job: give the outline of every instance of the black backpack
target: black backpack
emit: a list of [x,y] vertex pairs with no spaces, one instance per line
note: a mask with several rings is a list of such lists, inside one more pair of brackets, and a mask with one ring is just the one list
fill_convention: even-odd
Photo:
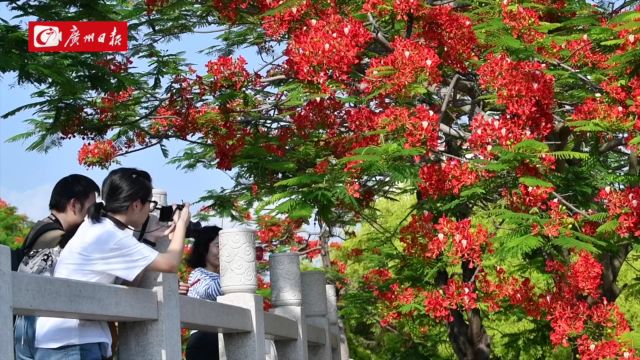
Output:
[[29,253],[35,244],[38,239],[46,233],[50,231],[57,230],[64,231],[61,225],[58,221],[49,222],[45,221],[41,221],[34,226],[29,233],[26,238],[22,246],[22,247],[12,250],[11,251],[11,265],[12,271],[17,271],[17,270],[25,255]]

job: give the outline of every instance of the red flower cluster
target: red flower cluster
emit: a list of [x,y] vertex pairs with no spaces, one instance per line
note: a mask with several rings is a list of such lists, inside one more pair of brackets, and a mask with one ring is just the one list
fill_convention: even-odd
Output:
[[200,128],[205,138],[216,147],[215,154],[217,159],[216,168],[223,170],[231,170],[233,166],[233,162],[236,156],[244,149],[246,140],[249,135],[250,130],[244,127],[234,118],[228,115],[219,113],[214,110],[208,114],[205,112],[195,117],[199,120],[197,124]]
[[446,64],[459,71],[463,72],[467,71],[466,61],[474,58],[474,49],[478,43],[471,21],[468,17],[455,12],[452,6],[434,6],[425,11],[425,15],[420,18],[422,30],[417,36],[418,39],[424,39],[427,46],[438,51],[441,59]]
[[100,140],[93,143],[85,143],[79,151],[78,160],[80,164],[90,168],[96,166],[102,168],[107,168],[117,156],[119,152],[119,150],[112,140]]
[[564,50],[569,50],[570,55],[567,60],[573,64],[577,65],[593,67],[604,69],[608,68],[609,64],[606,63],[610,57],[594,49],[592,42],[585,33],[580,39],[566,41],[561,46],[552,41],[551,48],[556,54]]
[[[615,303],[608,303],[606,299],[600,297],[599,287],[601,283],[602,266],[589,252],[582,251],[577,254],[577,260],[568,266],[556,261],[547,261],[547,271],[554,274],[555,290],[540,297],[540,307],[546,314],[546,319],[550,321],[553,330],[550,335],[552,343],[556,346],[568,346],[577,339],[580,355],[596,355],[592,352],[600,343],[605,348],[609,348],[616,338],[630,330],[629,325]],[[617,344],[621,351],[619,355],[623,355],[623,345]],[[591,301],[587,302],[587,295],[591,297]]]
[[393,274],[387,269],[373,269],[364,275],[363,279],[366,288],[384,304],[384,310],[386,313],[380,321],[380,325],[385,327],[393,323],[398,320],[403,316],[408,317],[412,317],[417,312],[414,310],[400,310],[401,307],[412,303],[416,300],[417,296],[422,290],[418,288],[406,287],[402,287],[398,281],[392,282]]
[[185,138],[194,133],[198,130],[196,121],[195,120],[197,109],[195,108],[191,108],[186,111],[175,107],[167,106],[163,106],[158,109],[148,129],[153,136],[162,137],[169,135],[176,134],[181,138]]
[[640,187],[636,186],[627,188],[623,190],[614,190],[608,187],[601,190],[596,199],[598,201],[603,201],[611,218],[618,217],[618,225],[615,231],[622,237],[627,237],[631,236],[636,237],[640,236]]
[[594,341],[586,335],[583,335],[578,341],[578,353],[581,360],[596,360],[609,359],[636,360],[640,359],[632,348],[623,346],[620,342],[614,340],[602,341],[600,342]]
[[427,154],[432,150],[437,149],[438,145],[439,121],[439,115],[424,105],[419,105],[411,109],[400,107],[391,107],[378,115],[380,119],[373,122],[385,127],[391,133],[399,129],[403,129],[402,138],[407,139],[404,144],[405,148],[423,148]]
[[482,261],[482,255],[484,251],[492,251],[491,244],[489,240],[489,233],[485,228],[478,224],[473,230],[471,227],[471,219],[468,218],[457,222],[448,218],[443,216],[434,227],[438,233],[437,237],[439,242],[446,244],[450,242],[452,246],[448,254],[451,259],[453,264],[457,264],[461,262],[467,262],[470,269],[479,266]]
[[[607,97],[597,93],[595,98],[588,98],[580,105],[576,107],[573,117],[577,122],[569,125],[575,126],[582,126],[584,121],[592,121],[597,120],[606,124],[608,128],[619,133],[619,135],[626,135],[626,141],[629,142],[640,135],[640,76],[636,76],[626,84],[620,84],[616,78],[611,78],[601,84],[601,86],[606,92]],[[638,145],[628,145],[632,151],[638,151]]]
[[286,63],[298,79],[324,84],[328,79],[347,80],[351,71],[351,67],[360,62],[361,58],[360,54],[364,49],[367,43],[371,40],[372,36],[362,23],[352,18],[346,19],[335,13],[328,12],[319,19],[308,20],[303,28],[292,33],[288,46],[284,53],[288,58]]
[[430,291],[423,292],[425,313],[437,321],[443,321],[447,322],[454,321],[450,310],[459,310],[468,311],[477,308],[477,301],[478,297],[473,284],[464,282],[454,279],[449,279],[448,283],[440,290]]
[[210,61],[206,64],[207,68],[207,73],[212,76],[212,80],[209,85],[211,93],[216,93],[222,89],[228,89],[239,90],[249,82],[250,73],[245,69],[247,62],[241,55],[234,61],[232,57],[227,57],[223,56],[214,61]]
[[587,98],[583,103],[576,107],[572,118],[577,121],[587,121],[598,120],[613,125],[621,125],[623,126],[631,120],[628,116],[628,112],[626,108],[617,104],[609,104],[605,102],[605,100],[601,98]]
[[241,11],[246,11],[250,8],[257,8],[261,12],[270,8],[268,4],[272,1],[268,0],[212,0],[212,6],[218,13],[221,18],[222,19],[231,23],[236,23]]
[[497,119],[492,119],[479,114],[473,119],[472,126],[473,133],[468,143],[481,154],[486,154],[491,149],[486,147],[496,142],[504,146],[515,144],[525,139],[542,139],[553,130],[553,122],[552,109],[554,105],[554,78],[544,73],[545,65],[536,62],[526,61],[513,61],[507,56],[503,54],[496,56],[489,56],[487,62],[479,70],[481,85],[486,88],[496,89],[497,95],[497,103],[506,106],[506,114]]
[[430,47],[412,40],[398,37],[391,43],[394,49],[392,53],[386,56],[372,59],[369,67],[366,72],[366,78],[363,82],[363,88],[369,92],[379,88],[380,94],[400,94],[407,93],[409,84],[427,81],[430,83],[438,83],[441,79],[441,75],[438,67],[441,61],[435,51]]
[[459,194],[462,188],[474,184],[480,180],[479,173],[470,168],[469,164],[461,162],[460,160],[449,158],[442,163],[432,163],[424,165],[419,172],[420,182],[418,186],[421,193],[424,197],[434,199],[455,194]]
[[96,65],[103,67],[107,69],[111,72],[115,74],[127,73],[129,67],[133,62],[129,57],[125,57],[123,60],[119,60],[115,57],[111,56],[101,60],[96,61]]
[[489,239],[489,232],[479,225],[472,229],[470,219],[461,220],[457,222],[446,217],[440,218],[437,224],[433,225],[433,215],[427,212],[420,215],[412,215],[410,222],[400,229],[400,241],[405,245],[404,250],[407,255],[419,257],[425,259],[434,259],[442,255],[447,250],[452,264],[458,264],[465,261],[470,268],[478,266],[481,262],[482,255],[485,250],[491,251],[491,245]]
[[478,282],[478,288],[482,293],[482,302],[487,305],[490,312],[497,311],[504,307],[504,302],[508,301],[509,305],[522,307],[528,315],[537,318],[540,316],[540,312],[537,300],[534,296],[534,286],[529,277],[521,280],[513,276],[507,276],[504,269],[499,266],[496,270],[496,280],[492,281],[488,276],[487,271],[481,270],[477,276]]
[[433,225],[433,213],[425,212],[420,215],[413,214],[409,223],[400,229],[400,242],[404,244],[404,252],[409,256],[422,258],[426,260],[437,258],[442,252],[446,244],[444,242],[444,235],[440,238],[434,235],[435,233]]
[[509,194],[507,189],[504,190],[503,195],[506,198],[510,208],[516,212],[528,213],[532,208],[537,208],[543,211],[549,209],[547,204],[550,194],[555,190],[554,188],[540,187],[538,186],[534,187],[530,187],[520,183],[519,190],[514,190]]
[[[262,26],[267,36],[277,38],[290,31],[296,28],[301,19],[304,17],[313,3],[317,8],[319,1],[304,0],[306,1],[299,3],[292,7],[270,16],[264,16],[262,19]],[[271,9],[276,8],[286,1],[284,0],[279,0],[277,1],[271,1],[270,4]]]
[[[266,251],[270,251],[274,249],[279,245],[290,245],[294,243],[301,243],[305,240],[296,234],[302,225],[302,220],[293,220],[289,218],[281,219],[268,215],[258,216],[257,223],[258,229],[257,234],[258,238]],[[292,247],[291,251],[297,251],[295,250]]]
[[552,130],[552,121],[551,111],[554,105],[554,77],[543,72],[546,68],[544,64],[531,61],[514,61],[504,54],[496,56],[489,56],[487,62],[479,70],[480,82],[483,87],[495,89],[497,93],[497,103],[505,105],[507,114],[520,118],[531,132],[539,136],[544,136]]
[[164,6],[168,1],[169,0],[145,0],[145,4],[147,7],[147,15],[152,15],[153,11]]
[[113,118],[114,112],[114,107],[118,104],[126,101],[131,98],[134,92],[134,88],[130,87],[125,90],[118,92],[108,92],[105,96],[101,98],[99,105],[98,103],[99,115],[99,120],[102,122],[107,122]]
[[416,0],[366,0],[363,6],[362,11],[366,13],[372,13],[378,16],[385,16],[390,15],[393,11],[396,19],[402,19],[406,20],[409,14],[418,15],[424,12],[425,8],[422,1]]
[[343,113],[344,105],[334,97],[318,98],[306,103],[303,108],[292,116],[293,127],[295,133],[303,138],[307,138],[311,132],[321,129],[326,131],[326,138],[335,138],[337,135],[337,131],[339,124],[339,119]]
[[516,38],[520,38],[527,43],[533,43],[545,37],[544,33],[539,32],[534,28],[540,24],[540,15],[534,10],[526,8],[520,5],[510,6],[510,0],[503,0],[501,5],[502,9],[502,15],[504,24],[510,27],[512,31],[512,35]]

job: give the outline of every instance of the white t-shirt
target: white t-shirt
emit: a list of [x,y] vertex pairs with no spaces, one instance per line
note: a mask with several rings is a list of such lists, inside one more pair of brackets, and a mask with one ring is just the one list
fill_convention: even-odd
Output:
[[[114,283],[117,278],[131,281],[149,265],[157,256],[158,252],[134,239],[131,229],[121,230],[109,219],[103,218],[101,223],[93,223],[87,218],[83,223],[61,253],[55,268],[54,277],[110,284]],[[37,319],[35,346],[42,348],[55,348],[63,346],[91,343],[108,343],[110,353],[111,336],[107,323],[103,321],[97,321],[41,317]]]

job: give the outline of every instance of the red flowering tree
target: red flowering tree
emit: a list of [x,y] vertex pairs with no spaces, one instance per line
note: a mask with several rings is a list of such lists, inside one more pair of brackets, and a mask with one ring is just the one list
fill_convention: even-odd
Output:
[[[309,255],[319,251],[324,266],[343,270],[359,256],[337,263],[328,255],[331,237],[351,238],[353,226],[364,223],[394,246],[362,254],[380,260],[376,268],[342,284],[348,293],[368,293],[379,311],[380,330],[404,334],[401,349],[416,349],[426,339],[448,340],[449,351],[461,359],[486,359],[492,355],[491,331],[485,323],[500,316],[513,316],[531,325],[517,334],[530,334],[538,344],[563,349],[582,358],[637,358],[628,335],[634,330],[616,304],[622,290],[617,277],[640,235],[638,163],[640,96],[640,18],[633,1],[599,7],[586,1],[506,0],[500,2],[387,0],[343,1],[280,0],[107,2],[99,8],[84,2],[65,4],[7,0],[13,10],[45,20],[74,19],[119,19],[129,21],[131,51],[123,55],[26,53],[25,30],[17,25],[0,24],[7,55],[0,60],[0,71],[17,71],[19,81],[41,85],[40,102],[26,106],[38,109],[38,118],[30,120],[34,130],[14,139],[35,138],[29,149],[44,150],[76,135],[86,140],[77,159],[85,165],[107,167],[120,156],[175,140],[185,142],[184,152],[170,160],[186,169],[200,167],[233,170],[235,185],[229,190],[207,192],[200,201],[218,214],[257,223],[265,250],[282,247]],[[177,54],[159,50],[156,44],[184,33],[220,33],[212,49],[224,56],[213,57],[201,74]],[[396,199],[408,194],[417,198],[394,224],[380,224],[376,203],[381,199]],[[253,73],[233,49],[252,45],[264,60]],[[298,229],[307,221],[320,229],[316,236],[301,236]],[[514,350],[526,342],[500,344]]]
[[16,208],[0,198],[0,244],[15,248],[22,244],[32,224],[25,215],[18,214]]

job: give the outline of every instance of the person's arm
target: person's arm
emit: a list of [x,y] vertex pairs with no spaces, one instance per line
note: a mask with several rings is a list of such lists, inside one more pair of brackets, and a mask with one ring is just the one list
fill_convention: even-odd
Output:
[[182,256],[186,231],[190,218],[189,204],[185,202],[183,209],[174,213],[174,224],[176,225],[168,230],[169,231],[173,230],[170,236],[171,241],[165,253],[160,253],[148,267],[149,270],[161,272],[176,273],[179,269],[182,260]]
[[203,291],[205,295],[207,300],[216,300],[222,293],[219,275],[217,277],[206,280],[203,285]]

